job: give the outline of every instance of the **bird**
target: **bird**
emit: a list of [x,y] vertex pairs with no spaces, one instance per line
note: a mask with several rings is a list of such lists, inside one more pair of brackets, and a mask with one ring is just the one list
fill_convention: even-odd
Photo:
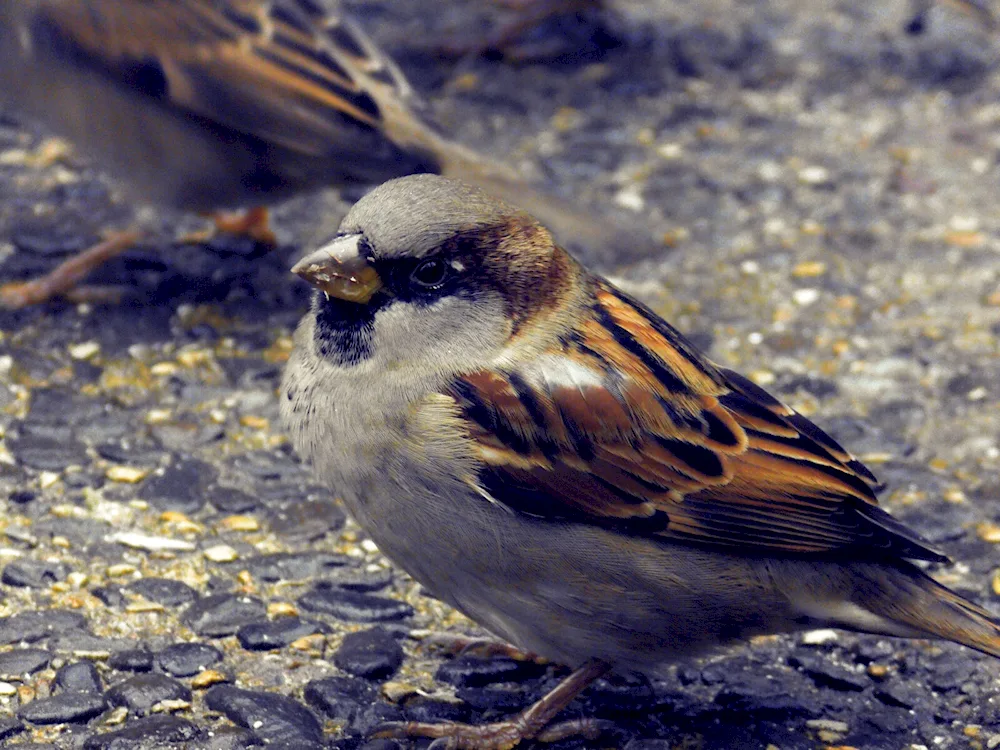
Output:
[[593,724],[553,721],[585,686],[607,672],[655,674],[669,663],[760,635],[830,627],[891,636],[941,638],[1000,658],[1000,623],[989,612],[933,580],[912,561],[946,562],[943,552],[877,505],[875,475],[823,430],[744,376],[713,363],[667,321],[573,258],[533,216],[467,184],[431,174],[389,180],[357,201],[330,242],[301,258],[291,270],[315,288],[310,309],[299,324],[279,391],[282,418],[290,442],[384,554],[433,594],[509,644],[575,670],[549,694],[511,719],[484,725],[403,723],[381,728],[378,735],[439,737],[446,747],[505,750],[528,738],[558,737]]
[[[443,173],[474,182],[511,201],[528,200],[570,237],[587,243],[605,231],[607,224],[537,187],[529,186],[518,172],[442,136],[403,73],[349,15],[313,0],[23,0],[0,3],[0,105],[49,126],[125,183],[131,199],[205,214],[250,205],[245,217],[226,217],[219,226],[274,243],[263,206],[319,186],[372,185],[410,173]],[[93,268],[134,243],[134,233],[91,248],[35,282],[6,285],[0,292],[0,306],[23,307],[66,293]],[[636,231],[636,246],[652,243]]]
[[905,27],[906,31],[911,34],[919,34],[925,31],[927,24],[927,19],[932,9],[939,6],[955,10],[969,18],[987,32],[993,33],[997,27],[996,18],[992,10],[990,0],[911,0],[911,7],[910,18]]

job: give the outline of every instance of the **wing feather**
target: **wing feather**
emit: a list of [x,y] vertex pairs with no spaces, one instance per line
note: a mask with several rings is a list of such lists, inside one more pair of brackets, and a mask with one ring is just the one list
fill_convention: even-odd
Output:
[[649,310],[604,282],[596,281],[593,313],[568,344],[534,359],[531,365],[517,370],[478,371],[457,379],[448,390],[470,429],[483,468],[478,480],[491,497],[517,511],[543,517],[615,526],[661,538],[729,548],[748,553],[885,555],[935,560],[947,558],[876,506],[874,475],[824,432],[745,377],[710,364],[675,330]]
[[402,73],[350,19],[330,13],[311,0],[80,0],[73,2],[39,0],[32,23],[34,33],[65,48],[64,52],[173,108],[305,155],[329,157],[332,149],[349,147],[352,135],[359,151],[390,147],[382,136],[385,115],[380,101],[391,101],[394,107],[420,107]]

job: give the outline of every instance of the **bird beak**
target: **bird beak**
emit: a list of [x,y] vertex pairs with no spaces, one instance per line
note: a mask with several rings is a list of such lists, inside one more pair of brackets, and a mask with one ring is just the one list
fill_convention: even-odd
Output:
[[301,259],[292,267],[291,271],[330,296],[346,301],[362,304],[368,303],[371,298],[383,285],[375,269],[360,253],[361,234],[350,234],[336,237],[332,242]]

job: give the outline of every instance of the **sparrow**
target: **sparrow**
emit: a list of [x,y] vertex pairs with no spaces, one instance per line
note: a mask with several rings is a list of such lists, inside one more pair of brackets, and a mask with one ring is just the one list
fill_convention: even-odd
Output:
[[484,725],[406,723],[383,728],[381,735],[441,737],[449,748],[507,749],[524,739],[560,737],[593,724],[552,720],[586,685],[607,671],[653,673],[672,662],[758,635],[831,627],[891,636],[943,638],[1000,658],[1000,624],[991,614],[935,581],[910,561],[946,562],[947,557],[877,505],[875,476],[823,430],[745,377],[713,363],[657,314],[576,261],[534,217],[469,185],[430,174],[390,180],[363,197],[346,215],[335,238],[291,269],[315,287],[311,308],[300,324],[279,392],[284,423],[293,446],[387,556],[435,595],[510,644],[576,670],[552,692],[510,720]]
[[607,0],[493,0],[493,4],[503,6],[509,10],[513,17],[478,38],[470,39],[458,39],[435,44],[435,50],[441,56],[447,58],[460,58],[472,55],[493,55],[516,61],[528,61],[536,57],[528,46],[522,44],[524,37],[551,19],[561,17],[580,16],[589,12],[607,11]]
[[[312,0],[21,0],[0,3],[0,103],[50,126],[128,184],[134,199],[204,214],[242,206],[255,206],[242,220],[226,219],[221,227],[274,243],[262,206],[320,186],[370,185],[411,173],[443,173],[474,182],[511,201],[530,201],[572,241],[610,234],[609,225],[526,183],[514,169],[492,161],[442,136],[427,116],[427,109],[397,66],[351,18]],[[67,292],[86,272],[132,244],[121,241],[96,247],[34,283],[7,286],[0,294],[0,304],[18,308]],[[650,241],[635,232],[637,245]]]

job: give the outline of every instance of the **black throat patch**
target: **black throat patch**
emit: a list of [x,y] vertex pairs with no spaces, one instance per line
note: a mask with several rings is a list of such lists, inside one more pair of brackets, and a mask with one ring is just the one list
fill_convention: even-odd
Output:
[[375,298],[368,304],[359,304],[329,297],[321,292],[316,292],[314,304],[316,312],[314,338],[318,355],[334,364],[345,366],[356,365],[370,358],[374,350],[373,340],[375,315],[380,306]]

